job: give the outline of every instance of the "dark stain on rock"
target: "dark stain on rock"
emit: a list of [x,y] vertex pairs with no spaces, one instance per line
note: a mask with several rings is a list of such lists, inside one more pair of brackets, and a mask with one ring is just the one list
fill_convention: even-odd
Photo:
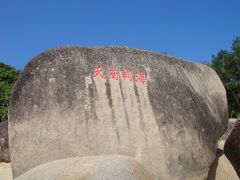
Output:
[[112,96],[111,91],[111,85],[108,79],[107,79],[105,83],[106,89],[106,93],[108,100],[111,111],[112,119],[113,127],[115,127],[115,116],[113,108]]
[[98,97],[95,83],[92,77],[92,84],[89,84],[88,87],[90,102],[91,109],[92,111],[91,110],[94,119],[97,120],[98,120],[97,114],[96,111],[95,102],[97,98]]
[[106,94],[108,98],[109,105],[111,108],[112,110],[113,106],[112,100],[111,89],[111,85],[109,81],[110,80],[106,80],[105,84],[106,88]]
[[117,138],[120,145],[120,138],[119,133],[117,128],[116,130]]
[[134,82],[134,89],[138,104],[139,113],[140,121],[140,126],[143,130],[145,125],[143,119],[143,115],[142,111],[140,98],[138,90],[136,85]]
[[123,105],[125,117],[126,119],[127,127],[130,128],[129,117],[126,109],[125,100],[124,93],[123,92],[122,81],[120,78],[119,82],[120,90],[122,98]]
[[88,137],[89,129],[89,113],[87,111],[83,112],[85,113],[86,123],[86,130],[87,128],[86,133]]
[[122,80],[120,78],[119,81],[120,90],[122,97],[123,101],[125,101],[125,98],[123,93]]

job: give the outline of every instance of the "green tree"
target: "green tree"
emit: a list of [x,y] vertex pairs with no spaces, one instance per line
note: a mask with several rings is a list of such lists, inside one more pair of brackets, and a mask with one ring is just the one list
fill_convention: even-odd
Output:
[[0,122],[4,121],[8,119],[8,109],[9,103],[14,85],[20,74],[20,71],[15,69],[15,68],[0,62]]
[[212,58],[212,62],[210,65],[216,72],[218,74],[224,85],[227,93],[228,104],[229,108],[229,113],[230,117],[236,117],[240,116],[240,37],[238,37],[233,41],[231,51],[223,50],[220,51],[217,55],[213,55]]

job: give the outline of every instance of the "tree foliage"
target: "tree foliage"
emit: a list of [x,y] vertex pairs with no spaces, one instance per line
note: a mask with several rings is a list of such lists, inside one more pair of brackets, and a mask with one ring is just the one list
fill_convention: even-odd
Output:
[[0,122],[7,120],[8,116],[8,109],[9,103],[14,85],[20,74],[20,71],[15,69],[15,68],[0,62]]
[[240,37],[238,37],[233,41],[231,51],[223,50],[220,51],[217,55],[213,55],[212,58],[212,62],[210,65],[216,72],[218,74],[224,85],[227,93],[228,104],[229,108],[229,113],[230,117],[236,117],[240,116]]

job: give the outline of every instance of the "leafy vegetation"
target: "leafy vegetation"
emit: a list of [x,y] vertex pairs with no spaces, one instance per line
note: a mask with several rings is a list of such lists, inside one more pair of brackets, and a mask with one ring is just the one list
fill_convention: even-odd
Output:
[[232,117],[239,117],[240,115],[240,37],[238,37],[233,41],[231,51],[223,50],[219,51],[218,55],[213,55],[212,58],[212,62],[213,63],[209,64],[216,72],[218,74],[224,85],[227,93],[228,104],[229,108],[229,116]]
[[15,69],[15,68],[0,62],[0,122],[4,121],[8,119],[8,109],[9,103],[14,85],[20,74],[20,71]]

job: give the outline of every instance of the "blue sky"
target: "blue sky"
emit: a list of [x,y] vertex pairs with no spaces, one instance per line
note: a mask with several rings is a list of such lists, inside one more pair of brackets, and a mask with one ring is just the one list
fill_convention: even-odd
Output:
[[215,54],[221,49],[230,49],[233,39],[240,35],[240,0],[201,0],[197,1],[191,0],[84,0],[41,0],[37,1],[29,0],[0,0],[0,61],[22,69],[26,63],[38,54],[49,48],[58,46],[67,45],[95,46],[112,45],[121,45],[136,48],[146,49],[157,52],[163,52],[176,57],[196,62],[211,61],[211,54]]

